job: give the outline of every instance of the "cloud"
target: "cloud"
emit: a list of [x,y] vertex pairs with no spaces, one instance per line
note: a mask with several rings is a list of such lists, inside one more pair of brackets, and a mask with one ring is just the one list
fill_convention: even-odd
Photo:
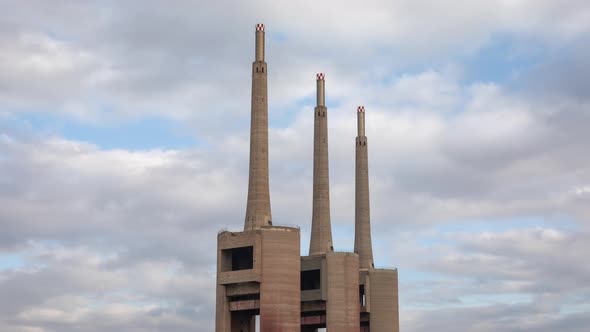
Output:
[[[428,248],[436,254],[425,260],[420,259],[408,264],[437,273],[438,278],[406,284],[406,295],[411,306],[407,311],[406,328],[411,331],[428,330],[434,319],[443,331],[454,329],[486,331],[499,327],[504,331],[548,331],[554,328],[575,331],[583,331],[586,321],[580,313],[572,308],[587,310],[580,302],[590,294],[590,290],[584,282],[588,277],[590,270],[577,259],[578,253],[587,249],[589,234],[546,228],[526,228],[501,232],[486,232],[472,233],[450,232],[439,234],[445,241]],[[442,301],[444,306],[432,307]],[[430,307],[422,307],[430,302]],[[422,291],[426,286],[427,292]]]
[[[583,88],[586,48],[581,41],[589,29],[589,8],[585,2],[522,1],[516,4],[406,1],[355,3],[256,2],[252,4],[176,2],[166,6],[156,2],[84,3],[36,1],[14,5],[0,27],[0,110],[0,251],[20,258],[24,264],[0,268],[0,331],[179,331],[212,330],[216,232],[223,228],[242,229],[247,183],[250,66],[254,23],[267,22],[267,55],[269,64],[271,204],[275,223],[302,226],[302,248],[306,248],[311,212],[312,116],[315,71],[327,72],[332,216],[339,249],[352,247],[355,108],[362,103],[367,109],[374,246],[377,264],[400,267],[403,330],[414,331],[437,329],[444,331],[582,331],[587,324],[589,290],[583,286],[589,275],[580,253],[588,251],[590,165],[587,156],[589,105]],[[83,142],[57,130],[48,132],[28,116],[39,114],[96,127],[148,117],[172,119],[180,130],[191,133],[200,145],[184,149],[102,147],[95,142]],[[509,82],[467,81],[459,58],[474,57],[499,35],[508,35],[516,48],[540,47],[544,50],[529,68],[514,68],[517,77]],[[466,231],[476,220],[482,229]],[[523,227],[523,219],[535,221]]]
[[[128,2],[105,5],[100,2],[77,4],[60,1],[49,4],[37,2],[14,6],[11,16],[3,25],[2,43],[5,50],[0,86],[10,87],[10,93],[3,96],[5,107],[28,110],[32,108],[64,113],[86,121],[103,122],[150,113],[175,118],[189,119],[202,131],[211,126],[199,126],[194,114],[196,108],[214,111],[218,114],[247,118],[248,93],[240,83],[248,80],[251,53],[243,51],[251,49],[253,35],[245,33],[255,21],[264,20],[269,25],[268,56],[272,60],[270,70],[272,105],[287,105],[313,93],[310,82],[315,71],[326,71],[350,90],[362,87],[356,82],[387,78],[406,66],[452,60],[454,55],[473,52],[488,43],[495,34],[509,34],[542,40],[549,48],[554,40],[569,40],[588,31],[587,9],[582,0],[558,6],[549,1],[525,1],[517,5],[450,2],[434,5],[429,2],[392,2],[374,1],[362,6],[349,2],[335,6],[328,2],[321,4],[302,2],[295,4],[274,1],[251,4],[236,4],[223,1],[205,6],[199,3],[179,1],[175,5],[163,6],[155,2]],[[223,124],[211,117],[206,121],[218,128]],[[308,15],[292,16],[293,12],[306,12]],[[440,15],[441,9],[453,15]],[[227,91],[232,91],[232,98],[227,98]]]
[[[5,303],[19,319],[12,323],[17,326],[57,324],[66,330],[71,323],[68,309],[56,309],[54,302],[79,303],[78,319],[91,331],[101,325],[95,321],[97,314],[103,322],[122,327],[118,314],[140,320],[156,315],[154,325],[145,329],[159,330],[169,317],[179,327],[199,319],[206,325],[210,314],[214,265],[214,239],[210,236],[222,227],[241,228],[246,179],[247,141],[241,133],[227,137],[215,146],[190,150],[103,150],[91,144],[50,136],[30,136],[8,131],[1,139],[3,180],[1,220],[6,221],[1,242],[6,250],[27,255],[35,270],[6,272],[2,279],[7,290],[29,289],[21,304]],[[572,174],[572,161],[563,159],[563,147],[582,152],[584,146],[568,140],[554,140],[555,147],[536,148],[570,122],[546,121],[579,113],[534,112],[531,101],[507,95],[495,86],[447,89],[448,98],[462,103],[444,103],[449,109],[443,112],[431,112],[431,93],[421,91],[398,101],[419,112],[386,112],[377,105],[368,111],[375,235],[377,247],[399,231],[432,227],[459,219],[565,214],[585,228],[587,211],[582,183],[588,183],[587,164],[578,164]],[[585,237],[549,229],[500,234],[460,235],[449,239],[454,247],[414,268],[447,276],[440,280],[420,285],[439,293],[434,298],[416,295],[407,303],[462,303],[464,296],[493,295],[501,291],[536,297],[551,291],[558,293],[586,278],[583,268],[575,277],[560,280],[562,271],[577,271],[577,254],[585,248],[564,249],[583,242]],[[273,212],[278,223],[301,225],[307,234],[311,196],[310,171],[311,121],[303,109],[290,128],[271,129],[271,176]],[[339,228],[352,224],[352,176],[341,166],[353,163],[351,152],[341,143],[354,136],[345,105],[331,109],[331,163],[338,166],[332,174],[334,227]],[[391,262],[407,269],[413,266],[411,262],[379,252],[380,262]],[[404,82],[438,74],[431,72],[399,79]],[[522,151],[514,153],[501,142],[506,139]],[[467,105],[465,112],[453,113],[455,105]],[[404,246],[393,251],[410,254],[412,249]],[[546,261],[545,253],[563,253]],[[565,305],[570,301],[560,297],[556,301]],[[52,284],[49,293],[46,287],[30,286]],[[97,296],[103,304],[96,310]],[[473,277],[477,282],[458,280]],[[487,124],[483,129],[477,117]],[[406,324],[412,324],[410,312]],[[551,267],[557,274],[546,273]]]

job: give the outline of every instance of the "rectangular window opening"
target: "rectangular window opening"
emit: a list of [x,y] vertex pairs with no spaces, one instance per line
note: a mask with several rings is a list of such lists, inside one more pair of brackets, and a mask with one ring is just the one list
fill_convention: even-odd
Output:
[[237,271],[242,270],[253,269],[253,246],[246,247],[242,247],[222,250],[222,272],[233,271]]
[[301,290],[313,290],[320,289],[321,285],[320,277],[321,275],[320,270],[311,270],[307,271],[302,271],[301,274]]

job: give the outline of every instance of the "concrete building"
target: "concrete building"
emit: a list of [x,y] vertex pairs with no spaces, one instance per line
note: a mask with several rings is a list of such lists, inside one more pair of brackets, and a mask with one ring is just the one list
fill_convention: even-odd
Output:
[[334,332],[399,332],[397,270],[374,269],[371,239],[367,139],[365,135],[365,118],[364,107],[358,107],[358,134],[356,142],[355,252],[335,252],[333,248],[330,212],[328,146],[328,111],[325,101],[325,74],[318,74],[316,78],[317,103],[314,111],[313,180],[312,223],[309,256],[300,256],[300,233],[298,228],[273,225],[271,215],[268,170],[268,124],[267,69],[264,46],[264,25],[256,24],[255,60],[252,66],[252,87],[248,197],[244,229],[240,232],[221,231],[218,235],[217,258],[216,332],[248,332],[257,330],[255,317],[259,316],[259,330],[265,332],[314,332],[321,328]]
[[252,88],[249,177],[248,196],[244,232],[223,231],[218,234],[217,259],[216,332],[248,332],[255,331],[255,317],[259,314],[260,331],[277,331],[294,332],[300,330],[300,233],[298,228],[273,226],[271,218],[268,171],[268,110],[267,87],[267,65],[264,58],[264,25],[258,24],[256,28],[256,45],[255,60],[252,66]]
[[398,283],[398,275],[397,270],[379,269],[374,268],[371,237],[369,191],[368,160],[368,149],[367,138],[365,134],[365,106],[359,106],[357,110],[357,126],[355,176],[355,251],[359,256],[360,285],[359,290],[361,305],[361,332],[399,332]]
[[309,256],[301,257],[301,278],[302,326],[301,331],[306,332],[315,331],[319,328],[325,328],[329,331],[358,332],[360,325],[359,274],[359,262],[358,255],[354,253],[334,252],[332,243],[330,215],[328,155],[328,133],[327,126],[328,112],[325,102],[325,75],[321,73],[316,76],[317,98],[317,105],[314,110],[313,198],[313,208],[310,247]]

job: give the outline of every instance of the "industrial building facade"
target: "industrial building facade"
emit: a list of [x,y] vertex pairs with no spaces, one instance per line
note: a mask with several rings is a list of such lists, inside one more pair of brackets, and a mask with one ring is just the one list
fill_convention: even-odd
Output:
[[263,332],[313,332],[325,327],[329,332],[399,332],[398,287],[398,270],[374,268],[371,238],[367,140],[365,133],[365,109],[361,105],[357,110],[357,120],[355,188],[355,241],[354,252],[335,252],[333,248],[330,212],[328,148],[328,110],[325,103],[325,74],[318,74],[316,78],[317,100],[314,110],[313,189],[311,236],[309,256],[300,256],[300,232],[298,228],[273,225],[271,216],[268,165],[268,124],[267,65],[265,61],[265,36],[264,25],[256,24],[255,60],[252,66],[252,84],[249,175],[247,206],[244,229],[240,232],[221,231],[218,235],[217,258],[216,313],[215,332],[256,332],[256,316],[259,316],[259,330]]

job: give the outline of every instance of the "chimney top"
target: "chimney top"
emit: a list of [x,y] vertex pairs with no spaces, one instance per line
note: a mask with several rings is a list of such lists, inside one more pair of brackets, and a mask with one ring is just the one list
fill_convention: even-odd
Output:
[[316,74],[317,100],[317,106],[325,106],[325,74],[323,73],[318,73]]
[[260,23],[258,24],[256,24],[256,31],[264,31],[265,29],[265,28],[264,24]]
[[366,112],[365,111],[365,107],[363,106],[358,106],[357,111],[357,112],[362,113]]

